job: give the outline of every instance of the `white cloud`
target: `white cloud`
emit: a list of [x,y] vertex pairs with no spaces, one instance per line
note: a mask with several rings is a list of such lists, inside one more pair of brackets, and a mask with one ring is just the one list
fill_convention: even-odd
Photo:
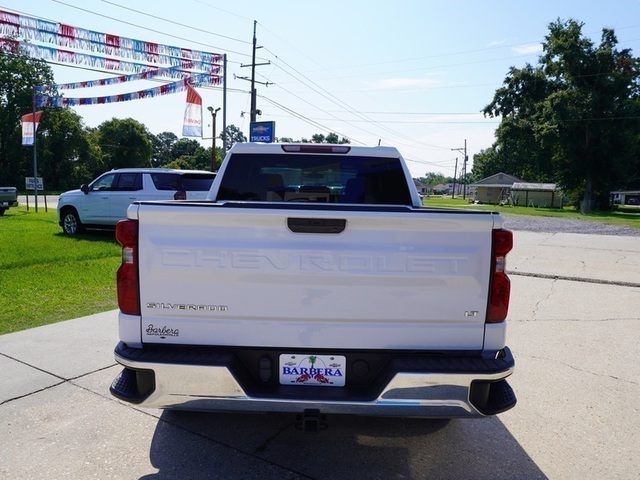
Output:
[[541,53],[543,48],[541,43],[533,43],[531,44],[527,44],[515,46],[512,49],[513,52],[519,55],[525,55]]

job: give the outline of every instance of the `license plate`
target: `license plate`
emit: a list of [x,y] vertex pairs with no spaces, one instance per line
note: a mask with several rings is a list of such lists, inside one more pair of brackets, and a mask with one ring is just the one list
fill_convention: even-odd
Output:
[[341,387],[345,385],[346,371],[346,357],[342,356],[332,355],[290,354],[282,354],[279,358],[279,374],[280,384],[285,385],[300,385]]

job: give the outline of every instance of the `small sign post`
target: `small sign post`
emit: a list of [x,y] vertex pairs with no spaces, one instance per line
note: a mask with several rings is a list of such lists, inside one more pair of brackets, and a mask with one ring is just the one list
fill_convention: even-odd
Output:
[[[26,194],[27,202],[27,211],[29,211],[29,202],[28,197],[29,199],[28,191],[33,189],[36,200],[37,198],[37,194],[38,190],[43,192],[45,207],[45,212],[49,211],[48,210],[46,195],[44,192],[43,181],[43,177],[37,177],[37,184],[35,177],[25,177],[25,187],[27,191],[27,196]],[[36,201],[36,214],[37,212],[37,199]]]

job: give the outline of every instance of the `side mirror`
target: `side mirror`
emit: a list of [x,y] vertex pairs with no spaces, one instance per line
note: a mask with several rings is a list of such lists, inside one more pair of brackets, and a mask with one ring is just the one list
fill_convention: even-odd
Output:
[[89,188],[86,184],[82,184],[80,188],[80,189],[85,195],[89,193]]

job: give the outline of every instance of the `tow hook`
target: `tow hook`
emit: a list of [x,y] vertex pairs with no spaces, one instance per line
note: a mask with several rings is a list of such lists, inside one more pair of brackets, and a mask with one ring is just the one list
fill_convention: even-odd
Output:
[[302,414],[298,414],[296,417],[296,429],[304,432],[305,433],[317,433],[328,428],[328,424],[326,415],[320,413],[320,409],[305,409]]

